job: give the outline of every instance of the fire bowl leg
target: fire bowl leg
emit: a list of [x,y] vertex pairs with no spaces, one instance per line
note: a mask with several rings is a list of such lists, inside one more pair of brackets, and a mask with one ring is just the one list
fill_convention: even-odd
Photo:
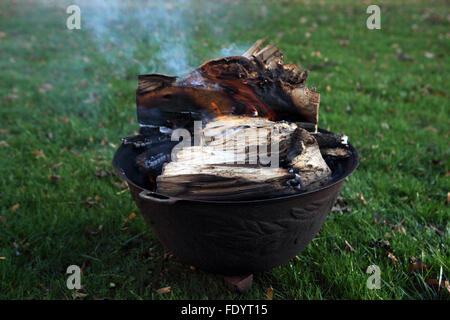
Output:
[[231,291],[240,293],[244,293],[250,289],[252,285],[253,279],[253,274],[249,274],[251,275],[239,276],[232,276],[228,277],[224,276],[224,278],[225,282]]

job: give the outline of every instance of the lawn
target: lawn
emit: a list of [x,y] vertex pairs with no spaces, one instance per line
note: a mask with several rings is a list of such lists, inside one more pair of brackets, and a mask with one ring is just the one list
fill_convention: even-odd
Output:
[[[431,279],[450,279],[449,156],[450,10],[447,1],[375,1],[381,8],[381,30],[366,29],[367,1],[223,1],[219,4],[214,1],[140,1],[137,5],[125,0],[121,6],[95,1],[10,1],[0,2],[0,299],[266,299],[268,287],[273,289],[273,299],[450,299],[449,291],[425,283]],[[160,244],[139,213],[125,185],[114,175],[111,160],[121,138],[136,133],[135,94],[138,73],[185,74],[206,60],[225,55],[242,53],[253,41],[266,36],[285,53],[285,60],[311,70],[307,83],[321,93],[320,127],[347,134],[360,154],[361,162],[356,172],[347,179],[341,192],[342,199],[329,215],[317,237],[289,264],[255,275],[252,288],[244,296],[230,292],[221,277],[182,264]],[[66,287],[66,269],[70,264],[82,267],[82,289],[75,292]],[[81,7],[81,30],[68,30],[66,7],[74,2]],[[366,269],[374,263],[381,269],[381,289],[368,290]],[[412,257],[421,260],[426,267],[413,269]],[[170,292],[158,294],[157,289],[171,286]]]

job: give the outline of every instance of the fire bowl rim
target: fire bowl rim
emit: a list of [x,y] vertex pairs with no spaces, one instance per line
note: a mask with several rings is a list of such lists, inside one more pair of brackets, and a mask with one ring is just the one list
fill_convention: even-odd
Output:
[[[319,188],[304,192],[271,198],[247,200],[212,200],[190,199],[165,195],[157,192],[151,191],[143,187],[138,185],[131,180],[120,166],[118,163],[119,154],[121,150],[125,147],[121,144],[114,154],[112,164],[117,174],[128,183],[142,190],[151,195],[155,195],[163,198],[172,200],[173,202],[184,201],[198,203],[203,203],[238,204],[248,204],[266,202],[281,201],[318,192],[329,188],[341,182],[342,182],[356,170],[360,161],[359,154],[350,142],[348,142],[348,146],[351,152],[350,161],[352,161],[351,167],[338,179]],[[318,128],[318,131],[324,133],[334,133],[324,129]]]

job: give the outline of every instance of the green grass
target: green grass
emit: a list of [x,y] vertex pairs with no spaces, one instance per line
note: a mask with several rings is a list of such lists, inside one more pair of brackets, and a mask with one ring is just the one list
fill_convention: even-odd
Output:
[[[438,279],[441,267],[445,278],[449,279],[449,208],[447,203],[449,160],[449,9],[447,1],[381,1],[382,30],[366,29],[366,1],[282,1],[248,2],[226,1],[221,5],[208,1],[166,5],[156,2],[149,6],[118,8],[95,7],[91,2],[79,2],[82,12],[82,29],[70,31],[65,28],[65,7],[73,2],[48,5],[35,1],[2,1],[0,5],[0,216],[0,299],[72,299],[72,292],[66,288],[66,270],[69,265],[84,265],[82,281],[87,298],[134,299],[265,299],[267,287],[273,287],[274,299],[449,299],[444,289],[437,293],[425,285],[425,279]],[[351,210],[331,212],[320,232],[307,248],[288,264],[255,276],[252,288],[245,296],[229,292],[221,277],[190,268],[173,257],[165,259],[165,250],[139,215],[128,221],[124,221],[136,208],[127,190],[119,185],[120,179],[112,175],[99,178],[95,173],[112,171],[111,160],[120,138],[136,132],[135,102],[136,74],[148,72],[185,72],[206,60],[219,56],[229,48],[235,53],[265,35],[285,53],[285,59],[312,70],[307,83],[321,91],[320,127],[347,134],[361,155],[360,167],[346,182],[341,193]],[[366,268],[372,264],[380,266],[382,282],[380,291],[366,289]],[[410,255],[421,259],[431,268],[418,273],[408,272]],[[370,244],[378,239],[389,240],[392,254],[399,260],[396,265],[387,257],[388,251]],[[375,213],[394,224],[402,221],[406,232],[393,232],[392,226],[373,222]],[[171,293],[157,294],[156,289],[171,285]],[[399,50],[413,58],[405,61],[397,58]],[[346,251],[345,241],[351,244],[355,252]],[[366,205],[357,197],[362,193]]]

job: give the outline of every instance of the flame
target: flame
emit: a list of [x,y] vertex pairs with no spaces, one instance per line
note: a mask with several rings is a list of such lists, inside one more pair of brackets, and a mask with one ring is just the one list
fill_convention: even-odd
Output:
[[254,110],[254,116],[258,117],[259,114],[257,109],[252,105],[249,106]]
[[219,117],[220,115],[221,117],[222,113],[220,109],[215,102],[211,102],[211,106],[213,107]]

